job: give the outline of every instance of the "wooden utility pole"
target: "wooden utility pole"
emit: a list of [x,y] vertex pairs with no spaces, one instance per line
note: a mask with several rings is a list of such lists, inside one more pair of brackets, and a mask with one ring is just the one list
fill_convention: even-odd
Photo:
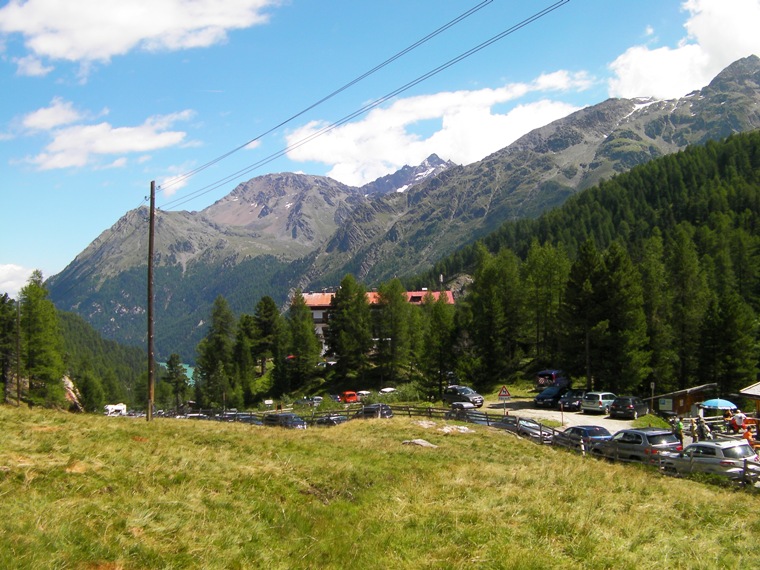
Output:
[[17,381],[16,386],[17,406],[20,407],[21,383],[21,346],[20,341],[21,337],[20,312],[21,297],[20,294],[16,302],[17,306],[17,319],[16,326],[17,324],[16,339],[16,375]]
[[147,296],[148,342],[148,403],[146,415],[146,420],[151,421],[153,417],[154,397],[155,390],[154,367],[154,326],[153,303],[153,272],[154,250],[155,212],[155,181],[151,181],[150,192],[150,210],[149,223]]

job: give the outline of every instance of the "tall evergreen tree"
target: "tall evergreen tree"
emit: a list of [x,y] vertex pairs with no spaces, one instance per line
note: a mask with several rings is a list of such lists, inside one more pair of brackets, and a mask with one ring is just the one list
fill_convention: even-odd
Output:
[[255,341],[252,346],[252,350],[258,359],[260,364],[260,374],[263,376],[266,372],[266,366],[267,360],[273,357],[276,328],[280,315],[279,311],[275,302],[270,296],[265,296],[256,304],[254,315],[254,319],[256,330]]
[[650,374],[650,354],[648,347],[648,337],[646,331],[646,318],[643,306],[643,297],[639,274],[622,245],[616,241],[611,244],[603,258],[603,272],[597,297],[603,311],[606,324],[604,333],[600,340],[599,361],[595,363],[595,368],[605,387],[617,393],[630,393],[640,391],[642,383]]
[[219,407],[236,407],[242,405],[242,389],[232,384],[234,367],[233,356],[235,325],[235,319],[225,298],[219,295],[213,304],[210,328],[206,336],[198,345],[198,357],[196,365],[199,392],[196,397],[200,397],[202,406]]
[[405,374],[408,370],[411,345],[410,340],[409,319],[410,307],[405,289],[398,279],[394,279],[389,282],[382,284],[378,289],[378,299],[375,311],[375,331],[377,342],[375,357],[380,386],[398,383],[404,379]]
[[590,239],[581,245],[576,259],[571,268],[563,303],[560,312],[560,318],[563,332],[562,349],[564,368],[573,376],[585,377],[586,388],[590,390],[594,387],[595,365],[599,358],[600,345],[599,340],[606,330],[607,324],[599,303],[599,298],[603,268],[600,254]]
[[422,310],[423,320],[423,336],[421,356],[421,367],[428,382],[429,393],[441,398],[444,389],[455,367],[455,356],[454,351],[455,337],[454,306],[447,303],[445,295],[441,294],[436,301],[432,294],[427,294],[423,300]]
[[706,309],[706,288],[696,249],[691,237],[691,227],[682,223],[676,230],[669,244],[666,262],[668,273],[668,286],[672,299],[672,326],[674,339],[675,363],[675,376],[678,390],[689,386],[696,376],[698,367],[698,353],[702,319]]
[[533,356],[540,365],[550,365],[557,361],[559,354],[559,334],[558,317],[571,265],[563,246],[554,247],[550,244],[541,245],[535,240],[531,245],[522,268],[522,277],[526,298],[526,323],[532,333],[533,343]]
[[0,380],[2,383],[2,393],[4,398],[10,386],[11,380],[14,376],[14,367],[16,362],[17,316],[17,306],[15,301],[9,297],[6,292],[0,298]]
[[62,378],[65,370],[62,353],[63,342],[56,309],[52,302],[48,298],[48,293],[43,284],[43,277],[41,271],[34,271],[27,284],[20,291],[21,329],[23,340],[22,371],[29,379],[29,397],[31,402],[48,405],[64,405],[65,399]]
[[178,354],[172,353],[166,363],[166,373],[163,380],[171,389],[171,393],[174,399],[174,406],[176,411],[179,412],[186,398],[189,387],[189,380],[184,367]]
[[332,299],[328,314],[329,325],[326,331],[327,354],[335,357],[334,374],[338,380],[344,381],[351,377],[363,379],[368,366],[370,352],[373,348],[371,314],[365,288],[356,282],[352,275],[348,274],[342,280],[338,289]]
[[671,300],[667,283],[667,273],[664,262],[664,247],[660,231],[655,231],[650,239],[645,241],[639,268],[641,273],[643,298],[649,341],[651,373],[648,381],[654,382],[659,392],[663,393],[675,390],[675,353],[673,349],[673,334],[671,320]]
[[303,297],[301,291],[297,290],[293,296],[287,317],[289,331],[291,352],[288,356],[289,362],[287,367],[289,379],[288,392],[298,390],[314,378],[321,348],[321,344],[316,334],[312,314]]
[[517,369],[522,355],[522,347],[525,327],[523,293],[521,286],[519,260],[510,250],[501,250],[495,257],[482,248],[478,252],[479,258],[473,282],[466,300],[469,318],[468,326],[469,334],[475,354],[474,365],[476,387],[488,387],[495,383],[505,383]]

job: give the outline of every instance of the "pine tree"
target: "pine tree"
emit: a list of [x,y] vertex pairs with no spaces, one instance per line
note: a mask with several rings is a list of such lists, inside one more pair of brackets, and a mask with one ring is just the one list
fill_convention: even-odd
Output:
[[220,407],[229,405],[235,407],[242,404],[242,390],[238,392],[231,383],[231,377],[234,370],[233,353],[235,325],[235,319],[224,297],[220,295],[216,299],[213,306],[210,329],[206,336],[199,344],[197,349],[198,355],[196,371],[198,375],[198,383],[200,402],[201,406]]
[[379,388],[389,384],[393,385],[402,381],[409,365],[411,345],[410,341],[409,320],[410,307],[404,287],[398,279],[394,279],[389,282],[382,284],[378,289],[378,299],[374,314],[375,320],[375,330],[377,341],[375,360],[379,377]]
[[290,340],[290,354],[288,355],[289,363],[287,367],[289,379],[288,391],[291,392],[299,389],[307,384],[315,375],[317,363],[319,359],[321,344],[316,334],[313,319],[310,310],[306,304],[301,291],[297,290],[293,296],[287,316]]
[[435,395],[440,399],[450,377],[455,367],[455,358],[454,349],[455,339],[454,306],[447,303],[445,295],[441,294],[436,301],[430,293],[423,299],[422,311],[423,335],[421,358],[421,367],[428,382],[427,383],[429,395]]
[[599,358],[599,338],[604,334],[607,324],[599,304],[599,293],[603,268],[601,257],[592,241],[588,240],[580,246],[577,258],[571,267],[563,303],[560,312],[560,318],[562,329],[562,350],[564,367],[573,377],[580,376],[585,377],[587,390],[593,388],[595,366]]
[[329,321],[326,332],[327,354],[335,357],[336,363],[333,368],[336,378],[340,381],[345,381],[349,378],[363,379],[368,366],[370,352],[373,348],[371,314],[365,288],[356,282],[352,275],[347,274],[340,283],[340,287],[332,298],[328,316]]
[[31,402],[46,405],[63,405],[65,401],[62,379],[65,371],[62,353],[63,341],[55,307],[48,297],[48,293],[43,284],[42,272],[34,271],[27,284],[20,292],[21,324],[21,333],[23,338],[22,369],[29,379],[29,397]]
[[607,324],[603,337],[599,339],[601,350],[599,354],[599,360],[594,367],[607,388],[616,393],[632,393],[640,390],[642,382],[650,373],[650,360],[651,354],[648,348],[648,337],[646,331],[646,317],[644,311],[640,276],[620,242],[613,242],[605,253],[603,261],[604,268],[598,292],[598,301],[602,307]]
[[166,373],[163,380],[171,389],[171,393],[174,399],[175,410],[179,413],[187,394],[189,387],[189,380],[184,367],[178,354],[172,353],[166,363]]
[[672,324],[674,340],[675,362],[675,376],[678,389],[684,389],[691,384],[696,375],[698,367],[698,355],[701,323],[706,307],[706,286],[701,271],[696,249],[691,238],[690,226],[682,224],[677,227],[668,247],[669,253],[666,260],[668,272],[668,289],[671,293],[672,301]]
[[673,349],[673,334],[671,320],[671,301],[667,281],[667,274],[664,262],[664,248],[662,239],[659,231],[655,231],[650,239],[646,240],[643,246],[643,256],[639,265],[642,279],[642,291],[651,355],[650,363],[651,367],[650,382],[654,382],[660,393],[676,390],[674,365],[675,353]]
[[0,298],[0,380],[2,383],[2,394],[4,398],[10,386],[11,380],[15,375],[14,367],[16,362],[17,314],[17,307],[16,302],[5,293]]
[[279,311],[275,302],[270,296],[265,296],[257,303],[254,314],[254,318],[256,329],[255,341],[252,346],[252,350],[257,357],[260,363],[260,374],[263,376],[266,372],[266,364],[268,359],[272,358],[274,346],[275,331],[280,315]]

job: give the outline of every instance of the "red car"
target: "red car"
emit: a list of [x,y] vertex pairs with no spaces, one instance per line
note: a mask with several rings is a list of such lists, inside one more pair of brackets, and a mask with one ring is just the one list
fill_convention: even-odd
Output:
[[354,391],[345,391],[341,393],[340,398],[341,402],[346,403],[357,403],[359,400],[357,393]]

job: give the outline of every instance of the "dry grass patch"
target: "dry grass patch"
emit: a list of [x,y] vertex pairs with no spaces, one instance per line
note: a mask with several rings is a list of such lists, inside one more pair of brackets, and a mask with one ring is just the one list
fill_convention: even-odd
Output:
[[[0,525],[0,567],[27,568],[372,568],[558,568],[753,567],[760,561],[750,546],[760,531],[760,500],[755,493],[663,477],[649,469],[605,463],[524,441],[490,428],[474,427],[472,433],[442,432],[443,422],[430,425],[407,419],[353,421],[330,428],[293,431],[238,424],[162,419],[153,421],[62,414],[0,407],[4,437],[0,444],[0,490],[6,515]],[[438,445],[437,449],[401,444],[416,438]]]

